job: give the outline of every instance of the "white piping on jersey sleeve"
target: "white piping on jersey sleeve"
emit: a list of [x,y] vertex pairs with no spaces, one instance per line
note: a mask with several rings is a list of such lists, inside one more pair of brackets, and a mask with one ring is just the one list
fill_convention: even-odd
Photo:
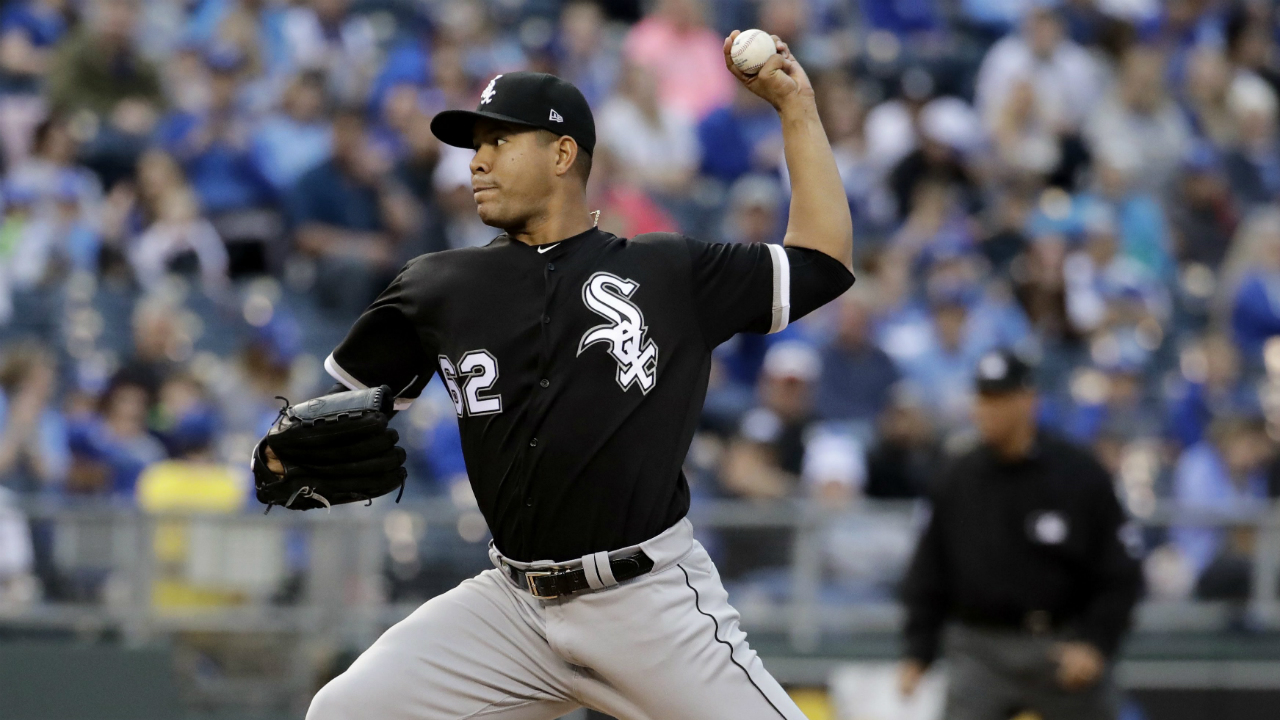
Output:
[[[324,368],[333,378],[351,390],[358,390],[367,389],[367,386],[360,382],[338,365],[332,353],[324,360]],[[393,406],[394,410],[399,411],[407,409],[412,405],[415,399],[411,398],[395,398]]]
[[789,259],[783,246],[772,244],[766,244],[772,260],[773,271],[772,321],[769,333],[776,333],[786,328],[789,323],[790,303],[790,272]]

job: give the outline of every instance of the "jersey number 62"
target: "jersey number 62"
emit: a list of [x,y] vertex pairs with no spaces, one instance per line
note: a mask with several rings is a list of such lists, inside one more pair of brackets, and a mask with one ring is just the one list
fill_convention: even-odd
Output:
[[499,376],[498,364],[495,357],[485,349],[467,351],[455,366],[445,354],[438,357],[442,378],[452,399],[458,417],[488,415],[502,412],[501,394],[483,395],[480,394],[492,388]]

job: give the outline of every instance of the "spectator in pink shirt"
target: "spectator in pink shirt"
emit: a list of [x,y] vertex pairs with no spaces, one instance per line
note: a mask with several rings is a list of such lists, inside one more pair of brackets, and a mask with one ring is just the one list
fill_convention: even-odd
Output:
[[623,50],[626,59],[633,63],[650,69],[659,80],[659,96],[663,106],[699,120],[712,110],[729,103],[734,93],[733,77],[724,67],[723,38],[705,24],[703,0],[659,0],[653,13],[634,26],[626,37]]

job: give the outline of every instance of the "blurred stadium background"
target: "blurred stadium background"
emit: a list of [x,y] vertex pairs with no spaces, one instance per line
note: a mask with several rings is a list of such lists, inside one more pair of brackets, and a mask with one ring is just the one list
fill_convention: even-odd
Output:
[[993,346],[1013,346],[1037,359],[1044,422],[1099,452],[1144,534],[1147,595],[1118,669],[1130,719],[1273,718],[1280,714],[1280,424],[1280,58],[1277,4],[1267,0],[7,0],[0,10],[0,716],[12,720],[301,719],[311,693],[415,605],[485,567],[487,530],[469,492],[449,400],[437,381],[396,423],[410,448],[411,478],[403,503],[261,517],[244,460],[285,396],[298,401],[328,386],[320,364],[361,308],[404,260],[420,253],[487,242],[495,234],[475,218],[465,152],[438,145],[427,128],[434,112],[473,105],[492,74],[524,68],[552,71],[578,84],[595,108],[600,140],[590,192],[604,228],[623,236],[663,229],[732,242],[779,242],[788,207],[777,116],[734,83],[721,64],[721,38],[732,28],[762,27],[787,39],[813,78],[857,227],[858,283],[849,295],[776,337],[739,336],[720,348],[701,427],[688,460],[696,521],[767,664],[817,719],[930,717],[928,692],[917,708],[890,710],[900,613],[893,596],[923,510],[919,498],[945,454],[968,442],[969,377],[974,359]]

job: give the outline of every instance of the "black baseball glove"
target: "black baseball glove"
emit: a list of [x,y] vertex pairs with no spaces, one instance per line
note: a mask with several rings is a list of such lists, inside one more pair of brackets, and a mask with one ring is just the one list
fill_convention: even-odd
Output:
[[[275,424],[254,450],[252,464],[258,500],[267,505],[267,513],[275,504],[298,511],[360,501],[369,501],[399,488],[402,494],[407,472],[403,467],[406,452],[396,445],[399,434],[388,426],[394,399],[388,386],[335,393],[290,406],[286,404]],[[284,467],[283,476],[271,471],[268,466],[267,446]]]

